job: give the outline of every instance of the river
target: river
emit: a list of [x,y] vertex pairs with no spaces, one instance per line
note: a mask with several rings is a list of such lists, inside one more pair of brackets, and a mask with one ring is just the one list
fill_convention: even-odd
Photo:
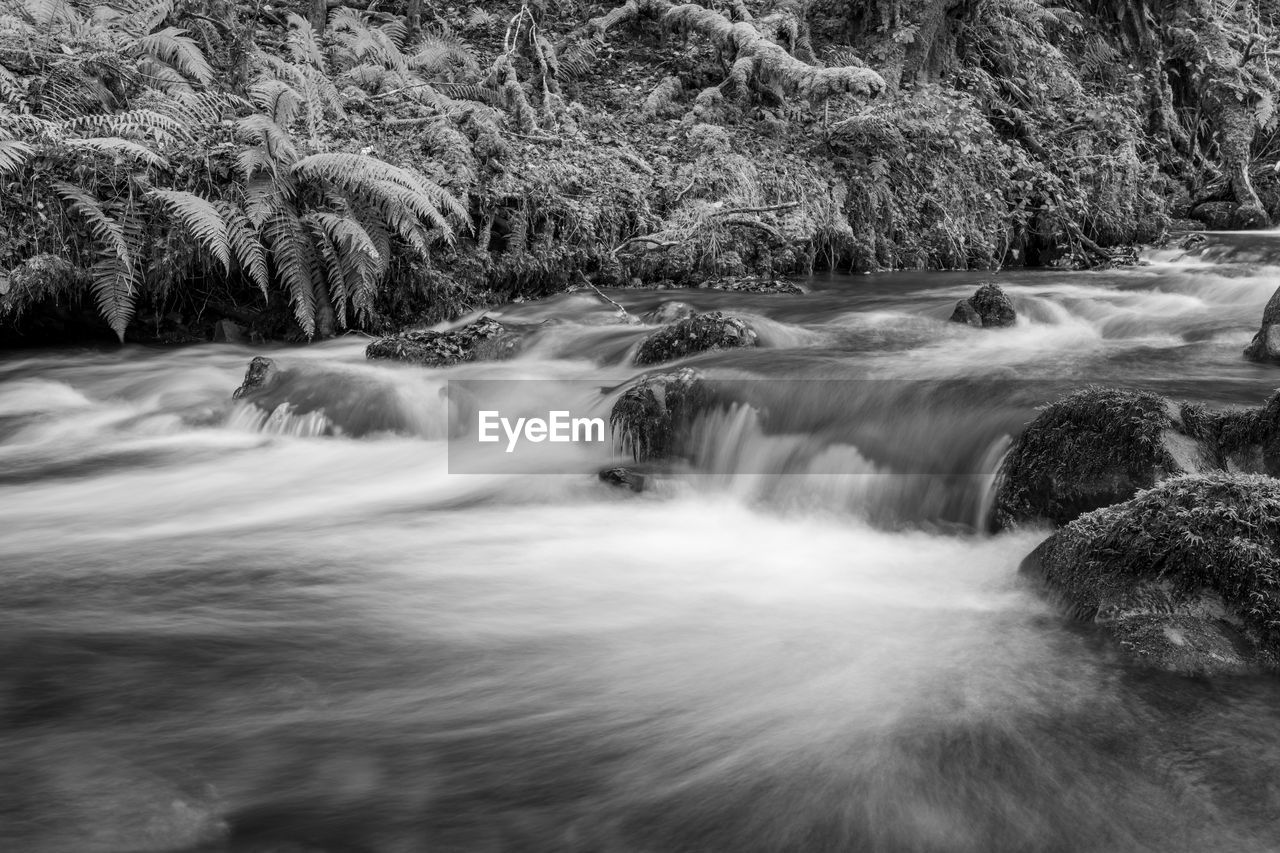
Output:
[[710,424],[703,464],[639,495],[598,482],[593,472],[622,458],[614,449],[573,446],[545,455],[542,470],[450,474],[440,388],[450,378],[541,379],[530,388],[615,387],[641,372],[628,359],[649,328],[611,323],[613,308],[588,291],[493,311],[506,322],[540,325],[518,359],[438,370],[365,362],[359,338],[268,351],[281,364],[325,369],[390,389],[402,435],[323,436],[313,420],[265,424],[229,397],[257,350],[233,345],[16,352],[0,356],[0,851],[35,852],[410,853],[414,851],[1256,851],[1280,849],[1280,685],[1268,680],[1192,680],[1137,670],[1086,628],[1066,622],[1015,570],[1045,532],[985,535],[991,480],[1010,435],[1060,392],[1092,383],[1139,387],[1214,404],[1258,404],[1280,384],[1280,373],[1240,358],[1280,277],[1280,235],[1226,236],[1202,258],[1159,252],[1142,268],[1090,273],[1004,271],[996,277],[1021,313],[1016,328],[980,331],[943,322],[987,274],[951,273],[815,277],[801,296],[691,291],[608,291],[636,316],[671,298],[748,317],[760,331],[761,347],[689,359],[711,375],[765,381],[780,394],[781,433],[738,411]]

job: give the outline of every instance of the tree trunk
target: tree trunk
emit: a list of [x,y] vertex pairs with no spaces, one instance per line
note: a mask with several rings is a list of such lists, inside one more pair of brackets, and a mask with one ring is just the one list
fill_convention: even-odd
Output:
[[309,22],[317,35],[324,31],[327,21],[328,8],[329,6],[328,0],[311,0],[309,8]]

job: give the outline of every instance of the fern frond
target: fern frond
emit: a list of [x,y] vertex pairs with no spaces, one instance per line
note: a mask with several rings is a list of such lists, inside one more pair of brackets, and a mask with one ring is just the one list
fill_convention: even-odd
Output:
[[258,82],[251,87],[249,92],[251,100],[278,125],[282,128],[288,127],[297,117],[302,105],[302,96],[289,84],[277,79],[269,79]]
[[229,273],[231,264],[231,248],[229,242],[227,225],[221,214],[211,202],[190,192],[176,190],[152,189],[148,196],[164,205],[190,232],[204,249],[220,262],[224,272]]
[[144,56],[139,60],[137,68],[138,72],[148,83],[151,87],[175,97],[179,97],[195,93],[188,79],[175,68],[153,56]]
[[62,140],[67,146],[77,148],[87,148],[120,158],[131,158],[139,160],[154,168],[169,168],[169,161],[150,148],[136,142],[118,137],[95,137],[87,138],[69,137]]
[[26,89],[8,69],[0,65],[0,102],[17,107],[20,112],[29,112],[29,107],[26,100]]
[[142,52],[172,66],[187,76],[203,85],[209,85],[214,80],[214,72],[200,48],[195,41],[186,35],[186,31],[175,27],[167,27],[159,31],[143,36],[137,40],[137,48]]
[[171,117],[148,109],[136,109],[122,113],[80,116],[64,123],[63,130],[74,133],[90,131],[100,135],[119,137],[150,138],[161,144],[178,143],[188,141],[190,136],[187,126]]
[[108,215],[98,200],[85,189],[77,185],[61,181],[52,181],[52,187],[55,193],[67,203],[71,211],[85,221],[92,237],[110,247],[115,257],[126,267],[132,269],[133,263],[129,246],[124,233],[119,224]]
[[[337,249],[323,229],[312,226],[312,237],[315,256],[319,261],[321,276],[315,279],[315,283],[325,282],[328,287],[330,304],[333,308],[339,328],[346,328],[347,304],[346,281]],[[313,224],[303,217],[307,225]]]
[[56,25],[70,26],[68,25],[84,22],[66,0],[21,0],[22,10],[31,22],[44,29],[48,29]]
[[128,323],[133,317],[139,282],[135,270],[115,256],[104,256],[90,268],[90,286],[101,315],[123,343]]
[[238,132],[264,145],[269,155],[278,162],[290,165],[297,161],[298,155],[288,132],[266,115],[254,114],[238,120],[236,126]]
[[306,229],[291,210],[281,209],[265,223],[264,231],[270,243],[270,251],[276,274],[289,294],[295,317],[308,338],[313,337],[316,330],[316,299],[313,282],[313,274],[315,267],[314,250]]
[[131,34],[141,36],[149,33],[161,24],[173,12],[174,4],[173,0],[151,0],[151,2],[140,4],[132,11],[128,13],[120,29]]
[[287,43],[293,62],[299,65],[310,65],[321,71],[327,70],[325,60],[314,30],[309,21],[295,13],[290,13],[287,17],[288,30]]
[[408,170],[369,156],[349,153],[327,152],[307,156],[293,165],[294,173],[304,178],[323,180],[344,190],[376,201],[380,207],[396,214],[389,222],[406,237],[409,230],[401,224],[405,214],[412,214],[419,222],[429,223],[439,229],[447,240],[453,240],[453,230],[450,220],[462,223],[468,222],[468,212],[460,201],[440,186]]
[[432,84],[434,88],[447,97],[458,100],[470,100],[494,107],[503,107],[504,97],[501,92],[481,85],[437,82]]
[[243,181],[247,184],[261,171],[266,171],[274,176],[276,169],[276,162],[269,154],[263,145],[254,145],[239,149],[235,157],[237,167],[241,174]]
[[257,285],[263,294],[264,300],[268,298],[270,281],[265,250],[253,226],[245,214],[225,202],[220,202],[217,207],[227,225],[227,237],[231,250],[245,275]]
[[333,293],[333,305],[344,305],[347,299],[355,306],[358,319],[366,319],[371,311],[378,281],[382,273],[384,260],[374,239],[359,222],[349,217],[327,212],[313,212],[303,218],[334,247],[336,260],[343,284],[341,294]]
[[263,175],[256,176],[246,181],[244,190],[246,215],[255,228],[260,228],[280,211],[292,207],[290,202],[295,193],[292,176]]
[[24,165],[28,158],[35,153],[35,149],[30,145],[21,141],[10,139],[0,140],[0,174],[7,175],[15,173]]

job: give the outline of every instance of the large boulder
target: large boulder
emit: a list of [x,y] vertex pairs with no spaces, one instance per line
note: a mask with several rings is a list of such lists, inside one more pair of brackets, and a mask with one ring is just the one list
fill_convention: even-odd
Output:
[[1216,473],[1170,479],[1124,503],[1085,514],[1050,537],[1025,559],[1021,570],[1040,579],[1051,594],[1076,618],[1097,623],[1140,663],[1176,673],[1197,675],[1275,671],[1280,660],[1280,480],[1263,476]]
[[716,311],[703,314],[695,314],[655,332],[643,341],[635,357],[635,363],[639,365],[659,364],[672,361],[693,354],[707,351],[757,346],[757,337],[754,329],[743,320]]
[[1251,360],[1265,363],[1280,364],[1280,289],[1277,289],[1265,308],[1260,329],[1244,352],[1245,357]]
[[983,285],[971,297],[959,301],[949,321],[984,328],[1013,326],[1016,322],[1017,314],[1010,299],[998,285],[988,283]]
[[1135,493],[1171,476],[1220,470],[1280,476],[1280,393],[1256,409],[1211,410],[1199,405],[1179,404],[1156,394],[1090,386],[1044,408],[1018,438],[1001,467],[992,521],[997,529],[1015,526],[1020,522],[1045,521],[1062,525],[1086,512],[1130,499]]
[[447,332],[429,331],[409,331],[375,340],[366,347],[366,357],[370,359],[389,359],[433,367],[443,367],[465,362],[508,358],[519,352],[522,336],[487,315],[470,324]]

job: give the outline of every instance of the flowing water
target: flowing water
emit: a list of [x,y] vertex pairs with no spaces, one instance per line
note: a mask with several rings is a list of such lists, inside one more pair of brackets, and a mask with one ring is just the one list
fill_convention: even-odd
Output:
[[504,321],[534,326],[530,346],[516,360],[435,370],[364,361],[357,339],[270,352],[281,365],[318,378],[306,390],[368,429],[327,436],[320,415],[269,419],[229,399],[255,350],[229,345],[12,353],[0,361],[0,851],[125,851],[783,851],[1280,850],[1280,687],[1271,680],[1184,680],[1134,669],[1088,629],[1064,621],[1015,571],[1044,532],[983,535],[993,476],[1007,442],[1040,404],[1087,382],[1139,387],[1219,405],[1260,403],[1280,382],[1280,374],[1239,357],[1280,277],[1280,234],[1224,238],[1200,259],[1158,254],[1146,267],[1102,273],[1005,272],[998,276],[1022,315],[1016,328],[986,332],[943,322],[983,277],[959,273],[814,278],[803,295],[611,291],[635,315],[673,298],[748,316],[760,331],[762,348],[690,358],[710,375],[771,388],[772,424],[741,408],[707,417],[696,466],[639,495],[599,483],[593,472],[621,458],[604,446],[565,445],[518,472],[448,473],[446,379],[538,379],[512,407],[577,403],[606,414],[646,328],[611,323],[612,307],[584,292],[500,309]]

